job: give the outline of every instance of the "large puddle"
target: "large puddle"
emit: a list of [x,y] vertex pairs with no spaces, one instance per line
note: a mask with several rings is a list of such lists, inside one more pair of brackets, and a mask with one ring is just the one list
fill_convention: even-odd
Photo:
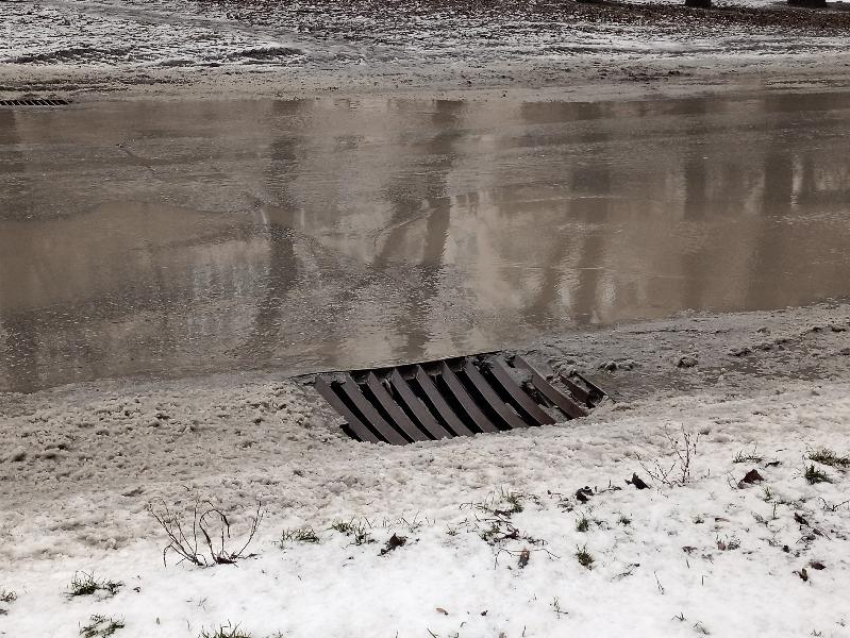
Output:
[[30,390],[68,382],[134,374],[170,375],[267,367],[296,372],[433,358],[519,344],[548,333],[626,320],[666,316],[686,310],[725,311],[782,307],[850,294],[850,95],[825,95],[590,104],[397,100],[393,99],[95,104],[48,110],[0,109],[0,389]]

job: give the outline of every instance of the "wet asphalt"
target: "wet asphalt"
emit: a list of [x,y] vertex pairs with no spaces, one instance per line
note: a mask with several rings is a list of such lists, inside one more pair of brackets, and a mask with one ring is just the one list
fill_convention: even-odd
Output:
[[850,93],[791,95],[767,93],[760,96],[598,103],[409,100],[380,97],[334,100],[93,103],[54,108],[0,108],[0,390],[31,391],[60,384],[125,376],[160,377],[260,368],[292,373],[398,363],[515,346],[549,335],[690,311],[725,312],[794,306],[850,295]]

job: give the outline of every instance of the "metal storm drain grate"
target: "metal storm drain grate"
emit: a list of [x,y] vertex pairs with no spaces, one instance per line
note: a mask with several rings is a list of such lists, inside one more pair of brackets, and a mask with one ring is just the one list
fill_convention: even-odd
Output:
[[70,101],[62,99],[12,99],[10,100],[0,100],[0,106],[62,106],[69,105]]
[[536,370],[522,357],[491,353],[397,367],[347,372],[331,372],[318,374],[312,383],[321,396],[345,419],[344,432],[358,441],[398,444],[501,431],[554,423],[585,416],[605,398],[604,392],[577,373],[547,377]]

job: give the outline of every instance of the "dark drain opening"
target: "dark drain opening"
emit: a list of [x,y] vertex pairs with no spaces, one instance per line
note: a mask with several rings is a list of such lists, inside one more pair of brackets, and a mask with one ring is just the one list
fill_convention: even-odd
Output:
[[13,106],[65,106],[70,104],[70,101],[63,99],[12,99],[8,100],[0,100],[0,106],[4,106],[8,107]]
[[437,407],[430,399],[423,387],[417,379],[413,378],[406,382],[397,371],[392,376],[395,386],[401,388],[401,383],[407,383],[418,403],[414,402],[412,398],[406,403],[413,409],[417,409],[417,417],[420,423],[426,428],[433,439],[444,438],[448,436],[455,436],[449,423],[441,416]]
[[[527,425],[534,426],[540,424],[540,419],[536,418],[537,412],[532,413],[513,397],[510,393],[493,374],[492,367],[487,361],[488,365],[482,366],[482,374],[487,381],[491,386],[500,400],[510,407],[515,415]],[[519,387],[520,391],[523,388]]]
[[604,392],[578,373],[546,375],[533,368],[523,357],[495,353],[380,369],[322,373],[308,381],[347,422],[341,427],[348,435],[360,441],[400,444],[482,433],[490,433],[555,423],[585,416],[606,397]]

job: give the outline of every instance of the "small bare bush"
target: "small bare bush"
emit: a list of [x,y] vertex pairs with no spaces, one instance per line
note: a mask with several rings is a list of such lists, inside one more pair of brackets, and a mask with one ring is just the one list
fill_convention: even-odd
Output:
[[690,481],[692,474],[692,463],[697,454],[700,437],[699,433],[688,432],[682,425],[680,436],[673,436],[667,427],[664,428],[664,435],[671,446],[674,458],[669,467],[656,460],[652,468],[639,459],[641,467],[654,481],[670,487],[687,485]]
[[180,562],[186,560],[200,567],[225,564],[234,564],[237,560],[250,556],[246,551],[253,540],[264,514],[262,507],[258,504],[255,514],[250,518],[250,523],[243,543],[239,544],[234,537],[230,520],[220,507],[209,500],[196,497],[189,512],[185,514],[177,511],[162,500],[148,504],[148,511],[165,532],[169,541],[163,550],[163,562],[167,565],[167,553],[172,552],[180,556]]

